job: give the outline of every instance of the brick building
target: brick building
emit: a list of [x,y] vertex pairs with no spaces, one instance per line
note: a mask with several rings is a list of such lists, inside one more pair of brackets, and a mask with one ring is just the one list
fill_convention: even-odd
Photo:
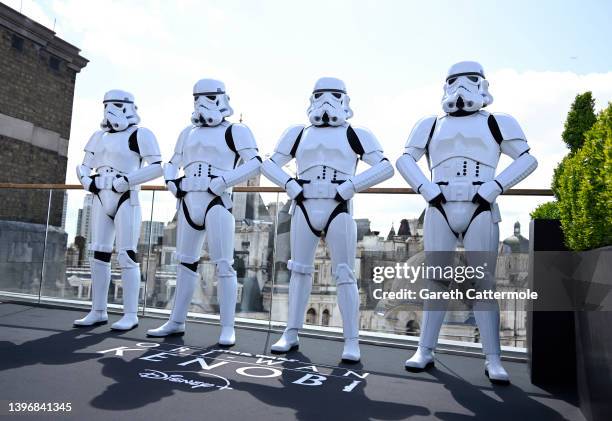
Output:
[[[1,3],[0,4],[0,158],[3,167],[0,173],[0,182],[21,183],[65,183],[68,143],[69,139],[76,74],[89,62],[79,54],[79,49],[56,36],[54,32]],[[48,192],[32,191],[0,190],[0,219],[45,224],[47,218]],[[61,226],[63,203],[63,192],[59,192],[52,198],[50,225]]]
[[[89,62],[79,54],[80,50],[56,36],[54,32],[1,3],[0,4],[0,162],[2,166],[0,173],[0,183],[65,183],[67,156],[76,74]],[[63,190],[55,191],[51,199],[48,228],[46,224],[49,198],[49,190],[0,189],[0,290],[24,293],[58,295],[57,290],[65,285],[65,260],[67,235],[62,226],[65,197]]]

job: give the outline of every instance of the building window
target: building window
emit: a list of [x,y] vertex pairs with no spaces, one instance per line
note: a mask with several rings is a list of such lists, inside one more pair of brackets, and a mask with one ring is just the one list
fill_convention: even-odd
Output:
[[60,69],[60,59],[56,57],[52,56],[49,59],[49,66],[52,70],[57,71],[61,70]]
[[330,313],[328,309],[325,309],[322,313],[322,325],[325,326],[329,326],[330,318]]
[[311,308],[307,311],[306,318],[306,324],[310,324],[313,325],[317,323],[316,318],[316,311],[312,308]]
[[24,46],[24,39],[14,34],[13,33],[11,44],[12,48],[20,52],[23,52]]

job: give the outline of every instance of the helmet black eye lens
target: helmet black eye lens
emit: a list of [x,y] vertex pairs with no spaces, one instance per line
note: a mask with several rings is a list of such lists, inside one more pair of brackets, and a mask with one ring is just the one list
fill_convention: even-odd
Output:
[[213,101],[217,98],[216,97],[215,95],[209,95],[205,96],[210,100]]
[[194,101],[197,101],[199,98],[199,96],[194,96]]
[[320,93],[315,93],[314,96],[315,99],[319,99],[317,98],[321,97],[322,93],[318,92]]
[[335,98],[339,99],[341,98],[341,94],[336,92],[334,92],[333,95]]
[[468,76],[468,79],[473,82],[478,82],[478,77],[476,76]]
[[458,79],[455,77],[448,79],[447,83],[450,85],[451,85]]
[[106,109],[108,105],[106,102],[104,105],[104,109]]
[[121,103],[113,103],[113,105],[114,105],[118,108],[123,108],[123,104]]

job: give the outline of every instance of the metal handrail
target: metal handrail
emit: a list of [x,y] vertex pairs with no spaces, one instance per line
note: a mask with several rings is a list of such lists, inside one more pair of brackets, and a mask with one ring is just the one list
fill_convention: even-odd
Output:
[[[38,190],[42,189],[49,190],[81,190],[84,188],[79,184],[31,184],[9,183],[0,183],[0,190],[5,189],[24,189]],[[417,194],[412,188],[404,187],[374,187],[366,190],[361,193],[376,194]],[[553,196],[552,189],[511,189],[504,192],[503,195],[516,196]],[[284,193],[283,188],[272,186],[237,186],[233,188],[233,192],[261,193]],[[168,189],[162,185],[143,185],[140,190],[147,191],[164,191]]]

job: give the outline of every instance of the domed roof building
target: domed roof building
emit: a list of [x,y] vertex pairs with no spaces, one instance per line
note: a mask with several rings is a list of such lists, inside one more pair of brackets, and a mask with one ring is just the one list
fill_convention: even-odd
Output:
[[527,253],[529,252],[529,240],[521,235],[520,224],[518,221],[514,224],[514,232],[512,236],[510,236],[503,240],[500,252],[500,254]]

